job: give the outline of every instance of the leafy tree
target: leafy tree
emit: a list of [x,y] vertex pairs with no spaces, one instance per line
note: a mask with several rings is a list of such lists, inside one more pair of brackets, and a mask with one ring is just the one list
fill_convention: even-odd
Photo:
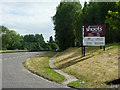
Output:
[[17,49],[22,49],[22,43],[23,45],[22,41],[23,43],[23,38],[13,30],[9,30],[8,34],[9,33],[10,40],[9,38],[8,44],[9,44],[7,48],[8,49],[12,50]]
[[80,9],[76,11],[74,18],[74,28],[75,42],[75,46],[80,46],[82,41],[82,33],[83,19],[83,15],[81,7]]
[[46,47],[46,43],[45,42],[42,34],[38,34],[32,35],[34,34],[28,34],[30,35],[25,35],[23,38],[25,42],[24,48],[30,50],[44,50]]
[[10,33],[8,33],[9,29],[3,26],[0,26],[0,27],[2,30],[2,50],[6,50],[8,46],[9,39],[10,39],[8,34]]
[[25,35],[24,38],[23,38],[25,42],[35,42],[35,38],[33,34],[28,34],[30,35]]
[[45,50],[47,50],[51,51],[52,49],[50,45],[48,44],[47,43]]
[[54,41],[52,36],[51,35],[48,42],[50,43],[53,43]]
[[9,30],[9,29],[3,26],[0,26],[2,29],[2,48],[3,50],[10,49],[12,50],[17,49],[23,49],[23,46],[22,48],[23,44],[23,38],[13,30]]
[[72,46],[74,46],[75,41],[74,28],[73,26],[74,22],[74,18],[73,18],[75,14],[76,11],[80,9],[79,8],[78,6],[82,7],[81,6],[79,2],[69,2],[69,0],[66,0],[62,2],[61,1],[57,8],[57,10],[55,16],[53,16],[53,22],[55,26],[54,28],[55,32],[55,37],[58,42],[58,44],[61,50],[64,50]]
[[[111,35],[112,39],[110,39],[112,42],[120,42],[120,1],[116,3],[116,11],[110,11],[110,10],[108,10],[108,16],[106,16],[106,21],[105,21],[107,24],[109,24],[110,28],[108,29],[111,30],[112,33],[112,35]],[[112,29],[112,30],[111,29]]]
[[[83,10],[83,25],[99,24],[105,24],[106,17],[108,10],[114,11],[115,9],[116,3],[114,2],[89,2],[89,3],[88,5],[86,1],[84,5],[82,12]],[[113,34],[113,29],[112,31],[108,24],[106,24],[105,33],[106,31],[106,41],[105,39],[106,43],[107,43],[111,42],[113,38],[112,39],[111,34]]]
[[42,34],[34,34],[36,35],[31,34],[22,36],[18,34],[13,30],[9,30],[9,29],[3,26],[0,26],[0,27],[2,30],[2,39],[3,43],[2,41],[3,45],[2,43],[2,49],[5,50],[12,50],[17,49],[32,50],[52,50],[51,46],[45,42]]
[[55,43],[50,43],[50,45],[53,51],[54,50],[59,49],[59,46]]
[[35,34],[35,42],[38,42],[42,48],[45,48],[46,43],[45,42],[42,34]]

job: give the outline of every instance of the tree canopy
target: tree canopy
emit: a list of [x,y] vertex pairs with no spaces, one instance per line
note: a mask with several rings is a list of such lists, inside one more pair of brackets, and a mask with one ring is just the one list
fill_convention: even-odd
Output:
[[17,49],[22,50],[54,50],[58,48],[59,48],[57,44],[56,43],[52,43],[55,41],[51,41],[51,44],[45,42],[44,39],[43,35],[41,34],[34,34],[36,35],[30,34],[26,35],[22,36],[23,35],[17,34],[14,30],[10,30],[6,27],[2,26],[0,26],[2,29],[2,50],[13,50]]
[[[83,25],[100,24],[104,24],[106,25],[105,32],[105,42],[107,43],[120,42],[120,1],[118,2],[91,2],[87,3],[86,1],[83,8],[79,1],[80,0],[62,0],[58,6],[56,8],[56,13],[52,18],[54,26],[55,34],[55,41],[54,41],[52,36],[49,37],[49,41],[46,43],[42,34],[30,34],[22,36],[23,35],[17,34],[14,30],[10,30],[6,27],[2,26],[0,26],[1,29],[2,27],[2,48],[3,50],[10,49],[15,50],[13,49],[18,49],[37,50],[53,50],[60,49],[61,51],[66,49],[70,47],[81,46],[82,44],[82,27]],[[1,39],[1,35],[0,37]]]
[[58,41],[58,44],[61,50],[64,50],[70,47],[74,46],[75,40],[74,29],[73,25],[74,27],[74,19],[76,11],[82,8],[81,4],[78,2],[67,2],[66,0],[62,2],[58,5],[57,10],[55,16],[53,16],[53,20],[55,27],[54,26],[56,40]]
[[[85,2],[83,8],[78,0],[75,2],[72,0],[64,0],[60,2],[60,3],[56,9],[56,13],[53,17],[54,28],[55,32],[55,38],[58,43],[59,46],[61,50],[64,50],[70,47],[79,46],[83,45],[82,44],[82,26],[85,25],[106,24],[106,29],[105,27],[106,36],[105,34],[106,39],[106,43],[108,43],[119,42],[118,38],[119,36],[117,30],[117,28],[119,32],[120,31],[119,26],[120,26],[119,13],[120,8],[119,3],[113,2],[88,2],[90,3]],[[112,34],[112,38],[111,36]],[[114,40],[113,38],[114,36]]]

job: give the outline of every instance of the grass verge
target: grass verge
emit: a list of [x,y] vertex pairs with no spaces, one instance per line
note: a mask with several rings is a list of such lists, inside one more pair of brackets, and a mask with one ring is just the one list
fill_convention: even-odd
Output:
[[5,54],[10,53],[20,53],[27,52],[31,52],[29,51],[11,51],[9,52],[0,52],[1,53]]
[[45,53],[38,56],[36,56],[32,58],[28,59],[24,62],[23,63],[24,67],[25,67],[30,71],[33,73],[43,77],[44,78],[49,80],[54,81],[58,83],[59,83],[64,80],[65,80],[65,77],[56,72],[52,69],[50,68],[49,63],[49,59],[50,59],[57,53],[55,52],[47,52],[49,53]]
[[110,81],[118,78],[118,44],[108,44],[110,45],[106,45],[106,51],[102,51],[104,50],[99,48],[101,47],[86,47],[86,55],[84,58],[81,53],[81,48],[70,48],[62,52],[55,58],[54,57],[54,62],[56,66],[57,67],[64,72],[72,75],[79,79],[79,80],[69,83],[68,86],[78,88],[105,88],[109,87],[101,83],[105,82]]

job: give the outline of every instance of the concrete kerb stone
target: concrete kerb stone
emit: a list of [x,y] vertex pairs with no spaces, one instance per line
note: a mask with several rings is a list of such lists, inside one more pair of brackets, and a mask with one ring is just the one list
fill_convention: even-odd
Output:
[[65,73],[57,68],[54,64],[54,60],[53,59],[60,53],[58,53],[52,57],[49,61],[49,64],[50,68],[51,68],[58,73],[62,75],[66,78],[66,80],[62,82],[62,84],[68,86],[66,85],[70,83],[70,82],[78,80],[78,79],[71,75],[69,75],[66,73]]

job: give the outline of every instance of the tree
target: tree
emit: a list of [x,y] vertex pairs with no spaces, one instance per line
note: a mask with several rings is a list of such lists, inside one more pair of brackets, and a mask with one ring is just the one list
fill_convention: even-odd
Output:
[[83,21],[83,17],[82,6],[80,9],[76,11],[74,18],[74,28],[75,42],[75,46],[80,46],[82,41],[82,31]]
[[35,34],[35,42],[38,42],[42,48],[45,48],[46,43],[45,42],[42,34]]
[[10,39],[8,34],[10,33],[8,33],[9,29],[3,26],[0,26],[0,27],[2,30],[2,50],[6,50],[8,46],[9,39]]
[[54,41],[52,36],[51,35],[48,42],[50,43],[53,43]]
[[50,46],[52,49],[53,50],[59,49],[59,46],[55,43],[50,43]]
[[[108,12],[108,10],[114,11],[115,9],[116,3],[114,2],[89,2],[89,3],[88,5],[86,1],[84,4],[83,11],[82,9],[83,13],[83,25],[99,24],[105,24],[106,16]],[[107,23],[106,26],[105,30],[106,34],[105,33],[106,41],[105,39],[106,43],[107,43],[111,42],[113,38],[112,39],[111,34],[113,37],[112,33],[113,35],[113,32]]]
[[9,29],[3,26],[0,26],[2,29],[2,50],[12,49],[10,50],[19,49],[23,49],[23,42],[24,42],[22,37],[13,30],[9,30]]
[[44,50],[46,47],[46,43],[45,42],[42,34],[38,34],[32,35],[34,34],[28,34],[30,35],[25,35],[23,38],[25,42],[25,46],[24,44],[25,49],[32,50]]
[[52,49],[50,45],[51,44],[47,44],[45,50],[47,50],[51,51]]
[[55,26],[54,28],[55,32],[55,37],[58,42],[58,44],[61,50],[64,50],[75,45],[74,43],[75,43],[74,27],[73,26],[74,22],[74,18],[73,18],[75,14],[76,11],[79,10],[78,4],[81,8],[81,6],[79,2],[72,2],[72,1],[70,2],[66,0],[62,2],[61,1],[57,8],[56,14],[53,16],[53,22]]
[[22,49],[23,39],[22,37],[13,30],[9,30],[8,34],[9,33],[10,40],[9,38],[8,45],[7,49],[11,50],[18,49]]
[[7,27],[1,26],[0,27],[2,30],[2,49],[5,50],[12,50],[17,49],[32,50],[46,50],[44,49],[48,50],[52,50],[52,49],[49,44],[49,47],[48,44],[45,42],[42,34],[34,34],[36,35],[31,34],[22,36],[18,34],[13,30],[9,30]]
[[112,32],[112,36],[111,34],[112,38],[112,42],[120,42],[120,1],[116,3],[116,9],[117,10],[113,11],[108,10],[108,16],[106,16],[106,21],[105,21],[108,25],[109,23],[110,29],[113,29],[111,30]]

